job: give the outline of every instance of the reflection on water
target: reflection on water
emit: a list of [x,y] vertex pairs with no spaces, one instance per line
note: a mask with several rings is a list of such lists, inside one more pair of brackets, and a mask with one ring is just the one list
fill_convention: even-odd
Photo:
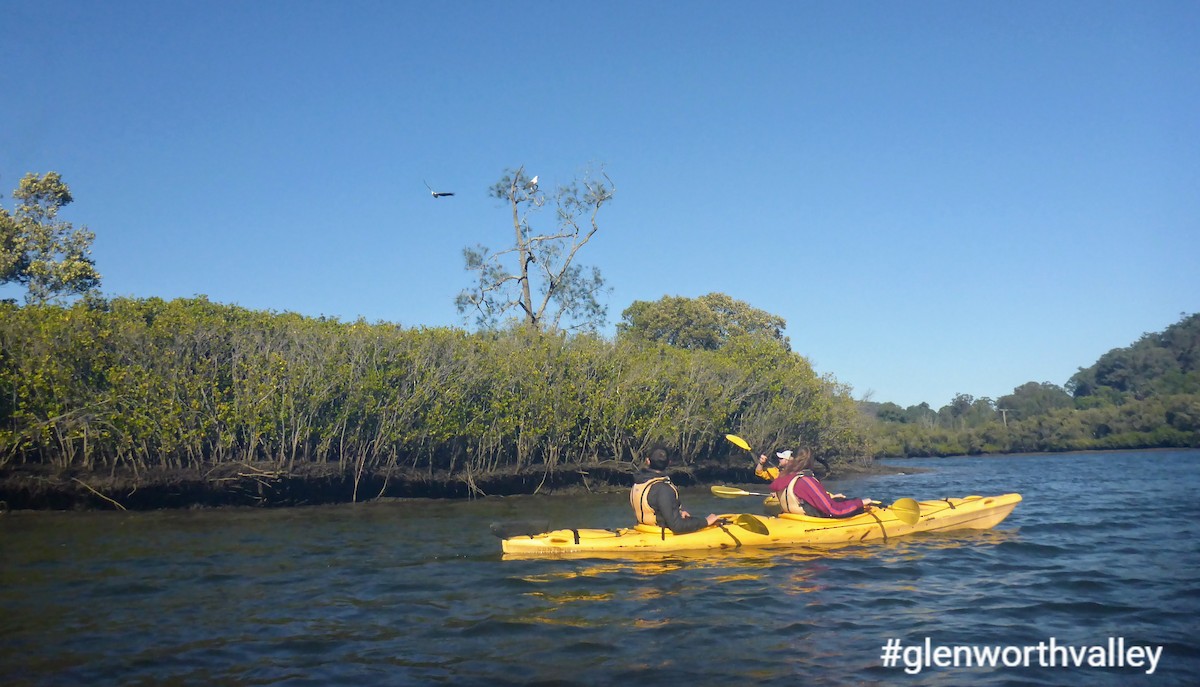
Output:
[[[1046,640],[1094,645],[1112,636],[1165,646],[1154,684],[1189,684],[1200,669],[1200,646],[1193,632],[1200,605],[1197,486],[1200,453],[1155,453],[1100,456],[1042,456],[928,461],[931,472],[844,481],[836,489],[886,500],[1019,491],[1026,499],[997,530],[919,534],[885,543],[704,552],[648,553],[547,560],[505,560],[487,523],[545,518],[554,526],[618,526],[628,524],[628,505],[620,493],[566,498],[516,498],[458,502],[419,501],[273,511],[204,511],[175,513],[9,514],[0,519],[0,685],[166,684],[524,684],[560,681],[566,684],[887,684],[903,674],[880,666],[880,647],[888,638],[988,645]],[[921,674],[919,684],[1123,684],[1149,680],[1135,671],[941,670]],[[706,499],[706,490],[685,490],[684,499],[692,511],[725,510],[728,502]],[[1142,507],[1147,492],[1173,507],[1165,517],[1147,517]],[[1116,460],[1138,479],[1108,480]]]

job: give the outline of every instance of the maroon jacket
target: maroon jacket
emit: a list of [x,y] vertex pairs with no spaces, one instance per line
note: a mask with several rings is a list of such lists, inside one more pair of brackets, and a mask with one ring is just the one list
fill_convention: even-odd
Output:
[[[831,499],[819,480],[809,471],[804,469],[796,480],[792,490],[795,496],[811,507],[829,517],[842,518],[853,516],[863,512],[865,508],[862,500],[857,498],[838,501]],[[770,488],[772,492],[784,492],[797,473],[781,474],[771,483]],[[781,499],[787,496],[781,495]]]

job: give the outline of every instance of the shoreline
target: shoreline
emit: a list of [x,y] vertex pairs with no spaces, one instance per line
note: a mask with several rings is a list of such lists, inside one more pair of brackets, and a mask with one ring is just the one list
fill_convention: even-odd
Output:
[[[38,465],[0,468],[0,515],[12,511],[141,511],[247,507],[276,508],[420,498],[449,499],[626,491],[636,471],[630,463],[608,462],[564,467],[549,473],[544,468],[477,475],[418,472],[398,469],[356,475],[338,470],[336,465],[304,465],[288,473],[272,463],[241,463],[216,466],[205,471],[168,469],[96,473],[80,470],[64,470]],[[672,480],[681,487],[760,481],[748,466],[719,463],[699,463],[670,469]],[[892,474],[912,472],[911,468],[872,463],[840,464],[820,478],[831,479],[870,474]]]

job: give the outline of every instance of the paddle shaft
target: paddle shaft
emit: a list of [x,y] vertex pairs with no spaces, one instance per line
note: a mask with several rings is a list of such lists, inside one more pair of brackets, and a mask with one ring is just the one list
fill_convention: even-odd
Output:
[[736,488],[715,485],[710,488],[711,493],[716,496],[723,498],[735,498],[747,496],[769,496],[772,494],[759,492],[753,492]]

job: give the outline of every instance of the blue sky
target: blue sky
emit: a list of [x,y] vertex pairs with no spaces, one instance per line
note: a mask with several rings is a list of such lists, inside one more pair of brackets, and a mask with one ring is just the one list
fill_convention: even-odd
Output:
[[[601,164],[618,188],[581,260],[599,267],[611,286],[609,331],[632,301],[722,292],[786,319],[792,345],[817,368],[876,401],[943,406],[957,393],[995,398],[1030,380],[1063,384],[1078,368],[1200,309],[1200,2],[785,2],[431,3],[335,1],[0,2],[0,203],[12,209],[11,191],[25,172],[59,171],[76,197],[62,217],[97,233],[93,251],[107,296],[207,297],[251,308],[424,326],[462,325],[452,300],[469,282],[460,251],[468,245],[508,246],[509,215],[486,191],[507,169],[523,165],[549,188]],[[431,199],[423,181],[457,196]],[[548,230],[553,217],[545,212],[533,225]]]

